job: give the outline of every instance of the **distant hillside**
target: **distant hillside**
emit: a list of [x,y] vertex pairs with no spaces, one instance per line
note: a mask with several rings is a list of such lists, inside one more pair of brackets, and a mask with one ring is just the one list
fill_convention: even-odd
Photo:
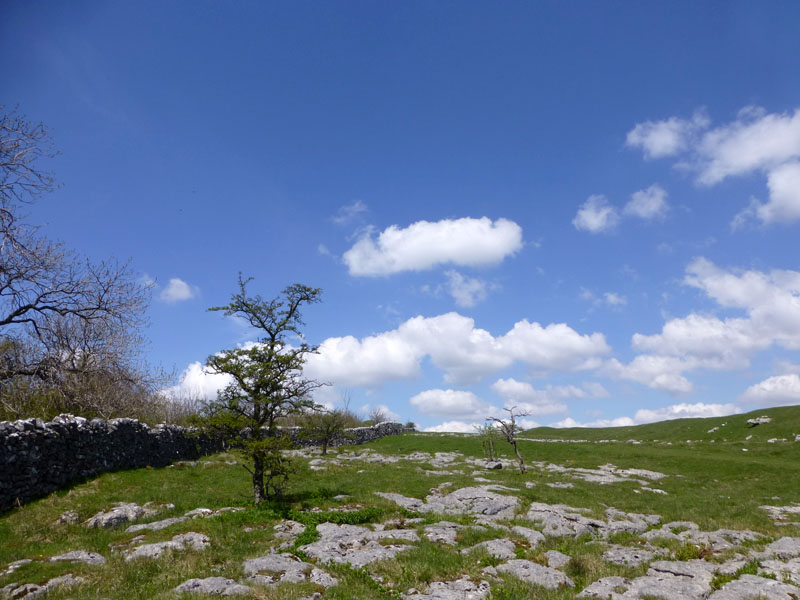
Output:
[[[720,442],[744,442],[748,436],[752,436],[748,443],[766,442],[771,438],[784,438],[793,442],[795,434],[800,434],[800,405],[761,409],[743,414],[720,417],[678,419],[636,426],[600,428],[569,428],[559,429],[548,427],[533,428],[524,432],[521,437],[533,439],[555,439],[596,441],[603,440],[627,441],[627,440],[677,442],[695,441],[700,440]],[[772,419],[770,423],[754,427],[747,424],[747,420],[766,415]]]

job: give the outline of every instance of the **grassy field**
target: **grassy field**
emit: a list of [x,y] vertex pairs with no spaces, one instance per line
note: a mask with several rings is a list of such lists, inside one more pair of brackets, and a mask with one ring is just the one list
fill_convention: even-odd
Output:
[[[298,458],[287,496],[280,502],[252,507],[249,475],[242,466],[224,464],[233,457],[221,455],[204,458],[204,464],[108,473],[0,516],[0,571],[17,559],[35,560],[0,578],[0,588],[14,582],[41,583],[68,572],[87,580],[82,586],[50,592],[47,598],[173,598],[172,588],[192,577],[223,576],[241,580],[243,560],[266,554],[277,544],[273,527],[286,517],[304,521],[309,527],[294,546],[313,540],[315,522],[376,523],[389,519],[415,516],[373,492],[392,492],[423,499],[435,485],[452,481],[451,490],[474,485],[473,466],[458,462],[448,475],[426,462],[403,460],[389,465],[356,460],[327,465],[326,470],[311,470],[308,458]],[[588,508],[600,516],[608,505],[624,511],[660,514],[664,521],[692,520],[703,529],[751,529],[766,535],[764,542],[786,535],[800,535],[800,526],[776,527],[761,506],[800,503],[800,442],[793,441],[800,432],[800,407],[783,407],[723,418],[681,420],[627,428],[557,430],[542,428],[525,432],[519,447],[530,468],[525,476],[509,468],[482,472],[482,477],[513,488],[524,510],[531,501]],[[459,551],[485,539],[509,536],[499,530],[465,530],[454,547],[424,541],[392,560],[373,563],[362,569],[340,566],[326,569],[341,582],[324,592],[324,599],[395,598],[410,588],[424,589],[432,581],[452,579],[465,574],[481,580],[481,568],[501,562],[481,552],[463,554]],[[585,584],[607,575],[638,576],[647,569],[615,566],[599,558],[605,546],[591,538],[551,538],[533,549],[517,538],[517,557],[545,563],[544,552],[554,548],[572,557],[565,570],[577,588],[546,591],[508,576],[492,586],[492,598],[572,598]],[[175,507],[147,520],[178,516],[196,508],[244,507],[244,511],[176,524],[164,530],[126,533],[125,526],[112,529],[88,529],[80,525],[54,525],[64,510],[76,510],[82,521],[117,502],[151,502],[173,503]],[[437,434],[409,434],[382,439],[369,445],[341,450],[399,456],[417,452],[458,452],[467,457],[483,457],[480,441],[476,436]],[[212,545],[205,551],[174,552],[158,560],[124,561],[120,552],[112,549],[143,533],[147,543],[165,540],[190,530],[209,535]],[[604,485],[575,478],[551,468],[595,468],[610,463],[622,469],[647,469],[667,475],[651,485],[665,493],[647,493],[635,480]],[[255,597],[275,600],[305,597],[323,588],[305,583],[256,588]],[[47,558],[72,550],[98,552],[109,560],[104,566],[47,562]],[[703,549],[670,542],[668,549],[675,560],[702,556]],[[762,414],[772,417],[771,423],[750,428],[745,420]],[[420,528],[443,518],[436,515],[424,515]],[[508,444],[497,444],[502,457],[513,458]],[[635,535],[623,534],[617,542],[636,543]],[[561,481],[574,484],[568,489],[547,486]],[[536,526],[520,518],[502,523]],[[354,512],[331,512],[345,504]],[[467,524],[473,519],[446,517]]]

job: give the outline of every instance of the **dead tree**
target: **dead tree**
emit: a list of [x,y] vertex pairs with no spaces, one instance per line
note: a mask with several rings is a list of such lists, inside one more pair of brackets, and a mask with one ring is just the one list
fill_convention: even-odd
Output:
[[519,464],[520,473],[524,474],[526,470],[523,459],[518,449],[516,434],[521,431],[521,427],[516,422],[516,417],[521,417],[528,416],[530,413],[526,411],[515,414],[516,406],[503,409],[509,413],[509,418],[505,420],[494,417],[489,417],[486,419],[497,423],[500,432],[506,440],[513,448]]

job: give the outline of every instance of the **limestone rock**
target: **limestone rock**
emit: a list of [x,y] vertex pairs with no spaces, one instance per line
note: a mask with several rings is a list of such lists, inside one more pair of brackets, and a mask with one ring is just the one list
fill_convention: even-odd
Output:
[[349,563],[355,567],[361,567],[374,561],[393,557],[398,553],[411,548],[408,544],[391,544],[388,540],[418,541],[417,531],[397,529],[380,531],[372,531],[364,527],[352,525],[338,525],[330,523],[323,523],[317,526],[317,530],[320,535],[320,539],[299,548],[310,557],[315,559],[322,563],[331,562],[342,564]]
[[800,537],[783,537],[765,547],[765,551],[783,559],[792,558],[800,555]]
[[511,540],[502,538],[500,539],[488,540],[477,544],[469,548],[462,550],[462,554],[466,554],[478,549],[483,548],[492,557],[500,559],[510,559],[516,556],[515,552],[516,546]]
[[554,550],[550,550],[544,553],[547,560],[548,566],[552,568],[559,569],[563,567],[568,564],[571,560],[569,556],[558,551]]
[[511,532],[516,535],[525,539],[534,547],[546,539],[542,533],[536,530],[521,526],[515,526],[511,528]]
[[188,532],[188,533],[176,535],[171,540],[150,544],[146,544],[138,546],[125,552],[125,560],[129,561],[141,558],[145,558],[156,559],[162,556],[167,550],[180,551],[191,549],[198,551],[202,551],[209,545],[210,541],[206,535],[194,532]]
[[336,585],[338,581],[327,573],[321,570],[289,553],[277,554],[272,553],[258,558],[244,560],[243,569],[249,580],[262,585],[276,585],[280,583],[297,583],[309,581],[318,585],[329,587]]
[[427,593],[423,593],[415,590],[410,590],[407,594],[403,595],[403,600],[479,600],[486,597],[490,591],[490,586],[488,582],[484,581],[477,583],[474,582],[466,576],[459,579],[447,582],[432,582],[429,587]]
[[449,545],[455,545],[458,531],[465,526],[448,521],[441,521],[437,523],[428,525],[424,529],[424,535],[429,541],[443,543]]
[[210,577],[206,578],[195,578],[188,580],[172,590],[177,593],[191,593],[209,595],[229,596],[247,594],[252,594],[253,590],[250,587],[236,583],[233,579],[228,579],[221,577]]
[[152,513],[145,508],[134,503],[118,503],[114,508],[97,513],[85,522],[86,526],[92,528],[108,528],[116,526],[126,522],[137,520]]
[[745,574],[738,579],[725,584],[722,588],[709,596],[709,600],[747,600],[753,598],[757,598],[769,600],[796,600],[800,594],[800,589],[794,586],[774,580],[753,575]]
[[80,562],[91,565],[106,564],[106,558],[97,553],[78,550],[52,557],[48,560],[51,562],[67,561]]
[[80,518],[78,514],[75,510],[67,510],[59,516],[59,517],[56,521],[57,525],[65,524],[69,524],[71,525],[80,523]]
[[563,586],[574,587],[574,584],[571,579],[561,572],[553,568],[543,566],[528,560],[518,559],[514,559],[495,567],[497,571],[511,574],[526,582],[540,585],[549,589],[556,589]]
[[763,573],[775,576],[780,580],[789,581],[796,585],[800,585],[800,558],[795,558],[787,561],[773,560],[767,560],[761,561],[760,565],[759,574]]
[[654,552],[640,548],[626,546],[614,545],[604,552],[602,556],[603,560],[618,565],[631,567],[635,567],[653,560],[655,556]]
[[614,599],[622,598],[622,593],[627,590],[631,583],[630,579],[616,576],[612,576],[602,578],[592,583],[575,596],[581,598],[591,598]]
[[164,529],[173,525],[185,522],[189,520],[189,517],[175,517],[161,520],[149,523],[133,525],[126,529],[126,533],[136,532],[146,530],[151,530],[155,531]]

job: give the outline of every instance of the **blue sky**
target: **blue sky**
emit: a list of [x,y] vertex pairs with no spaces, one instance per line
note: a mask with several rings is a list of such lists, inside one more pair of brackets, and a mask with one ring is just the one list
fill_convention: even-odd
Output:
[[672,417],[717,415],[800,401],[800,69],[799,6],[794,2],[550,3],[400,2],[49,2],[9,0],[0,27],[0,102],[47,124],[61,154],[49,163],[62,186],[30,208],[30,221],[44,224],[43,232],[94,258],[130,258],[133,268],[154,282],[148,360],[177,372],[174,394],[211,396],[221,381],[201,370],[207,355],[255,339],[252,332],[206,308],[227,302],[240,271],[253,278],[252,290],[270,298],[295,281],[323,289],[323,303],[305,310],[307,339],[321,348],[306,364],[309,375],[331,383],[317,398],[331,405],[347,394],[354,409],[379,407],[426,428],[465,430],[515,404],[531,413],[526,424],[631,424]]

